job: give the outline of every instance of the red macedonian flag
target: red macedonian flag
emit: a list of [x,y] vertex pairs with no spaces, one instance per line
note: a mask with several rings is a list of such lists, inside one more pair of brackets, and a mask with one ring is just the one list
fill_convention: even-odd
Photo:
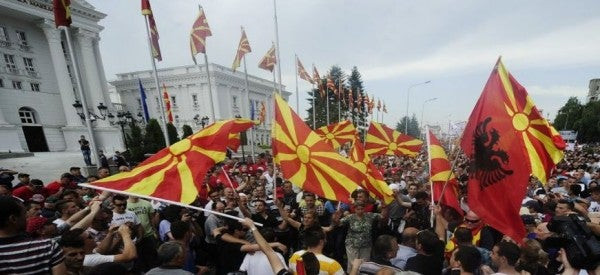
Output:
[[194,63],[196,63],[195,56],[199,53],[206,53],[206,38],[213,35],[208,24],[206,16],[202,8],[200,8],[199,13],[196,20],[195,20],[190,33],[190,48],[192,56]]
[[385,181],[381,173],[373,163],[370,158],[365,152],[363,145],[359,142],[354,142],[350,155],[351,160],[360,171],[366,175],[365,180],[359,185],[364,189],[368,191],[372,196],[385,202],[386,205],[390,203],[394,200],[393,192]]
[[529,177],[531,173],[544,183],[547,179],[551,170],[563,157],[564,142],[558,137],[540,113],[526,91],[506,69],[499,59],[486,84],[470,116],[461,141],[461,147],[469,159],[469,177],[468,188],[469,206],[483,221],[516,241],[521,242],[526,233],[519,212],[522,200],[525,195]]
[[244,29],[242,28],[242,34],[238,47],[234,61],[232,65],[232,70],[235,72],[238,67],[240,66],[242,58],[244,58],[245,54],[251,52],[251,48]]
[[232,151],[237,152],[241,144],[241,134],[239,133],[230,133],[228,137],[228,143],[227,147],[232,150]]
[[316,129],[315,132],[321,136],[324,141],[331,145],[333,149],[337,149],[347,142],[354,142],[357,133],[355,128],[353,124],[348,120],[346,120],[341,122],[332,124]]
[[368,155],[391,155],[404,156],[404,155],[413,157],[417,155],[422,147],[423,141],[419,140],[407,135],[402,134],[382,124],[372,121],[371,122],[367,133],[365,149]]
[[199,132],[184,139],[158,152],[131,171],[117,174],[94,182],[89,185],[120,191],[163,199],[188,204],[195,200],[204,181],[206,173],[211,167],[225,159],[226,153],[227,138],[229,134],[243,131],[255,124],[249,120],[236,119],[232,120],[220,121],[209,126]]
[[272,129],[272,144],[275,162],[281,166],[284,177],[302,189],[328,199],[350,203],[350,195],[364,178],[364,174],[355,167],[353,163],[339,154],[316,133],[312,131],[278,94],[275,94],[275,122]]
[[[433,200],[456,210],[458,214],[463,214],[463,210],[460,208],[460,204],[458,200],[458,182],[454,174],[451,170],[451,164],[441,144],[432,132],[428,130],[427,133],[427,138],[430,180],[433,188]],[[444,185],[446,186],[444,190]]]

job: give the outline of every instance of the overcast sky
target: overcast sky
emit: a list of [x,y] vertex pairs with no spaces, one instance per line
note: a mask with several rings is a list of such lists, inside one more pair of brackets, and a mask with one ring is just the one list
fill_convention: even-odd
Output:
[[[467,119],[497,59],[501,54],[507,68],[529,92],[537,106],[552,118],[571,95],[585,100],[590,79],[600,77],[600,1],[475,1],[328,0],[284,0],[277,3],[281,52],[282,80],[288,91],[295,92],[294,53],[298,54],[306,68],[314,62],[323,76],[332,65],[339,65],[347,74],[354,65],[362,73],[365,89],[384,101],[389,109],[383,121],[392,126],[406,113],[407,89],[410,85],[430,80],[430,84],[411,88],[409,112],[420,120],[425,100],[437,98],[425,105],[424,120],[428,123],[442,125],[445,129],[450,121],[463,121]],[[213,35],[207,39],[207,51],[210,62],[231,66],[240,36],[240,25],[245,27],[252,51],[247,57],[249,74],[271,79],[271,74],[258,68],[257,64],[275,38],[273,18],[273,0],[152,0],[152,6],[159,32],[163,61],[158,63],[159,68],[192,64],[189,49],[189,33],[200,3],[204,7]],[[101,51],[108,80],[115,79],[115,74],[151,68],[139,0],[87,0],[107,17],[99,23],[105,27],[101,35]],[[301,109],[307,109],[306,99],[309,84],[299,79]],[[290,104],[295,107],[295,95],[291,95]]]

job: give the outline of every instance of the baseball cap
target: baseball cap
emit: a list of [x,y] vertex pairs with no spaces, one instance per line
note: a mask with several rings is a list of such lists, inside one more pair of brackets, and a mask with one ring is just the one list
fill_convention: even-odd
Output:
[[30,234],[40,229],[45,225],[48,220],[47,218],[39,216],[35,217],[32,217],[27,220],[26,231],[26,232]]

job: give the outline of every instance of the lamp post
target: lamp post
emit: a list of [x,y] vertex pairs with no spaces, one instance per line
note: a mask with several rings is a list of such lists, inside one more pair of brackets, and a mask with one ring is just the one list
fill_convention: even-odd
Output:
[[430,80],[427,81],[415,84],[412,85],[408,87],[407,92],[406,112],[405,121],[405,134],[408,134],[408,112],[410,96],[410,89],[416,86],[427,84],[431,82]]
[[429,99],[424,101],[422,107],[421,118],[420,123],[421,121],[420,125],[420,128],[423,129],[424,110],[426,103],[437,100],[437,98],[431,98]]
[[116,116],[117,120],[115,120],[115,116],[111,113],[110,112],[107,116],[111,125],[119,125],[121,129],[122,136],[126,152],[128,148],[126,140],[125,127],[128,123],[130,123],[134,121],[134,119],[132,115],[129,111],[125,112],[119,111]]

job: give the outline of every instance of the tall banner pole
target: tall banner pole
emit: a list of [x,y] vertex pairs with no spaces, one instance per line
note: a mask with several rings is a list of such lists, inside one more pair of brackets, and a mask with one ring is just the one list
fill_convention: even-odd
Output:
[[149,28],[148,15],[143,16],[145,19],[147,36],[148,38],[148,44],[151,61],[153,69],[153,72],[155,83],[156,88],[158,95],[159,100],[158,100],[161,113],[162,129],[166,144],[166,147],[170,146],[170,141],[168,136],[167,127],[167,122],[163,96],[160,87],[158,77],[155,58],[154,59],[152,48],[152,43]]
[[[83,109],[86,126],[88,132],[89,138],[90,147],[97,165],[99,168],[100,163],[93,130],[92,126],[92,122],[90,118],[90,112],[88,111],[88,107],[86,99],[84,94],[77,61],[75,57],[72,45],[69,29],[65,26],[61,26],[58,28],[64,30],[67,41],[67,44],[71,60],[72,60],[74,73],[78,92]],[[127,141],[123,140],[124,144]]]
[[314,84],[312,84],[312,119],[313,117],[312,125],[313,130],[317,129],[316,128],[316,114],[315,97],[315,91]]
[[329,106],[329,88],[326,87],[326,107],[327,125],[331,124],[330,123],[330,119]]
[[212,119],[212,122],[215,123],[216,121],[216,116],[215,112],[213,95],[211,79],[208,60],[207,55],[208,54],[204,53],[205,66],[207,77],[207,81],[209,93],[210,107]]
[[[338,122],[342,121],[341,120],[341,96],[338,96]],[[338,95],[340,95],[342,91],[338,91]]]
[[[245,85],[247,103],[246,104],[250,102],[249,97],[249,84],[247,71],[246,60],[246,58],[244,54],[243,63],[244,67]],[[254,126],[250,128],[251,139],[250,137],[251,149],[251,158],[254,164],[255,160],[254,137]],[[257,109],[252,106],[250,107],[254,110],[256,110]]]
[[280,50],[279,41],[278,28],[277,15],[276,0],[273,0],[274,8],[274,17],[275,31],[276,47],[277,61],[278,81],[280,94],[281,93],[283,89],[282,87],[281,70],[281,66]]
[[298,58],[296,54],[295,56],[295,76],[296,100],[296,113],[300,114],[299,113],[299,97],[298,80]]

